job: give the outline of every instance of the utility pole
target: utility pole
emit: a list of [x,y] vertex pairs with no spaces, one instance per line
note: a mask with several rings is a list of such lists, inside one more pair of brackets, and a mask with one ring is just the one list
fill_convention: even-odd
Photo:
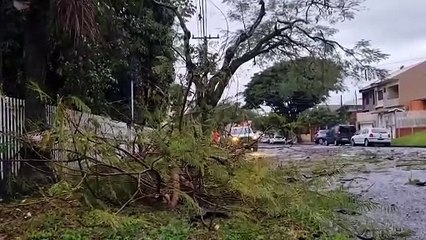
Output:
[[208,36],[193,36],[192,38],[196,40],[203,40],[203,58],[202,60],[205,66],[207,67],[208,63],[208,42],[209,40],[218,39],[220,38],[219,35],[211,37],[213,36],[210,35]]
[[130,101],[131,107],[130,105],[131,109],[131,126],[133,126],[134,120],[134,82],[133,78],[131,79],[130,92],[131,97]]
[[357,107],[358,103],[357,92],[357,90],[354,91],[355,99],[355,104]]
[[199,8],[198,21],[200,21],[199,27],[200,25],[201,29],[199,29],[200,36],[194,36],[193,34],[192,38],[198,40],[203,40],[203,51],[202,62],[206,69],[207,71],[208,67],[208,41],[214,39],[219,39],[219,35],[213,37],[210,35],[207,36],[208,27],[207,20],[208,11],[207,10],[207,2],[206,0],[203,0],[199,1]]

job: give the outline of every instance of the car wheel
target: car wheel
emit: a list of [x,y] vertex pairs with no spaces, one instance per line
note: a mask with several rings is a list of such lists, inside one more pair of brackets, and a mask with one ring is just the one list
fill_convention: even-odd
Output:
[[352,139],[351,142],[351,146],[356,146],[354,139]]
[[336,140],[334,140],[334,144],[335,146],[339,146],[339,142]]
[[365,148],[366,147],[370,146],[369,140],[367,139],[365,139],[364,144]]
[[324,143],[324,141],[321,137],[319,140],[318,138],[318,143],[319,145],[323,145]]

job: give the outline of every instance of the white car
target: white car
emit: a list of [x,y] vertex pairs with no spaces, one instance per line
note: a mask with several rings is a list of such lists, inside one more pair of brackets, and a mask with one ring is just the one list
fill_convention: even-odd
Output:
[[259,141],[262,143],[269,143],[270,137],[268,136],[262,136]]
[[359,145],[369,146],[373,144],[381,144],[386,146],[390,146],[391,144],[391,136],[388,130],[387,129],[379,128],[365,128],[367,129],[362,129],[359,131],[353,136],[352,135],[351,142],[352,146]]
[[286,138],[279,135],[274,135],[273,137],[269,138],[269,143],[272,144],[277,144],[275,143],[281,144],[285,144],[286,142]]

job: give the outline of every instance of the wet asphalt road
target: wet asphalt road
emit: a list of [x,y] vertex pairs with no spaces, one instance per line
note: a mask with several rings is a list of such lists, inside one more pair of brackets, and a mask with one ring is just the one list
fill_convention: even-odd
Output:
[[294,146],[262,145],[257,153],[253,155],[266,156],[276,159],[278,164],[285,164],[289,162],[295,164],[300,163],[300,164],[333,160],[337,162],[346,162],[351,165],[343,174],[340,178],[352,178],[356,177],[356,180],[348,182],[336,180],[348,188],[351,192],[359,194],[380,204],[383,208],[369,212],[368,216],[377,222],[387,227],[408,229],[413,231],[413,235],[408,238],[399,238],[402,239],[422,240],[426,239],[426,187],[418,186],[414,184],[409,184],[410,181],[426,182],[426,148],[361,147],[339,146],[295,145]]

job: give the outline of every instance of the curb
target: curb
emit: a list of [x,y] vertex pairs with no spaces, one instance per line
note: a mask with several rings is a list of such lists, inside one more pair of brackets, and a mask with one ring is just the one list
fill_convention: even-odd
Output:
[[408,145],[391,145],[391,147],[398,148],[426,148],[426,146],[422,146]]

